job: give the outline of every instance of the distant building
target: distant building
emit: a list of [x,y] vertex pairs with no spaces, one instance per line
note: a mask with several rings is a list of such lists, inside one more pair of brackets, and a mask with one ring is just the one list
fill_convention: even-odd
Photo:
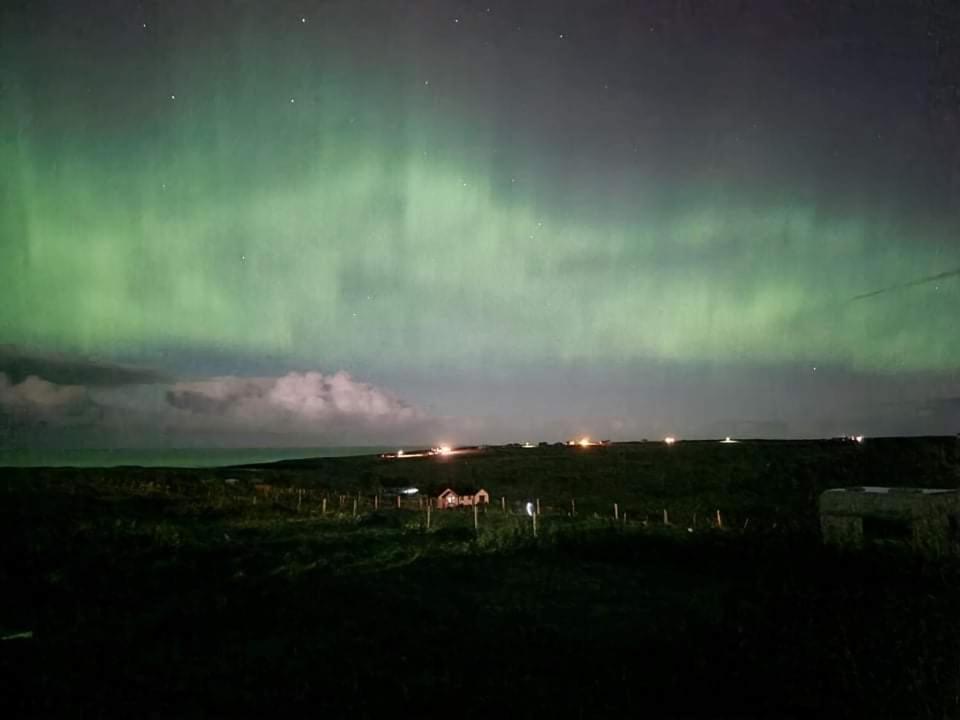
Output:
[[436,496],[435,500],[437,509],[488,504],[490,499],[489,493],[483,489],[481,489],[463,487],[455,489],[451,488],[446,488]]
[[824,542],[829,544],[855,546],[877,543],[897,543],[930,554],[960,553],[960,491],[953,489],[933,489],[870,487],[852,487],[827,490],[820,497],[820,521]]

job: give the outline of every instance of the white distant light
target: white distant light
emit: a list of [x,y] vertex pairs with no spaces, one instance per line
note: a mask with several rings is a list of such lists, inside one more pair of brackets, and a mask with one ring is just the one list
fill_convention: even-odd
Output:
[[527,502],[525,506],[526,511],[528,515],[528,516],[532,517],[534,514],[534,503],[532,502]]
[[418,488],[412,487],[408,488],[404,488],[401,492],[405,495],[410,495],[417,494],[418,492]]
[[400,449],[396,453],[398,457],[402,457],[404,454],[404,450]]
[[726,444],[734,444],[738,442],[737,440],[733,440],[728,435],[725,439],[721,441],[721,443]]
[[586,447],[591,445],[592,444],[589,438],[585,436],[579,440],[579,445],[582,447]]
[[531,448],[535,447],[533,443],[529,442],[524,442],[522,445],[523,448]]
[[448,455],[452,454],[452,450],[450,446],[444,445],[436,449],[437,453],[441,455]]
[[664,438],[664,443],[668,445],[672,445],[676,442],[676,438],[672,436],[668,436]]
[[855,435],[857,436],[853,436],[853,440],[858,443],[863,443],[864,441],[864,436],[862,435]]

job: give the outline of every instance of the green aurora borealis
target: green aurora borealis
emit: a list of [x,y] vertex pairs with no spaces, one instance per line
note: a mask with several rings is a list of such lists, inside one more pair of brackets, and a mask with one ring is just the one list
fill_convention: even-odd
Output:
[[[300,366],[471,370],[564,365],[625,368],[646,362],[773,366],[819,364],[880,373],[956,370],[960,347],[955,318],[960,292],[956,276],[853,302],[859,294],[960,268],[956,213],[920,202],[924,192],[905,177],[901,193],[889,162],[858,159],[845,177],[846,192],[790,159],[821,152],[824,127],[774,129],[737,143],[678,147],[676,163],[662,145],[676,140],[667,107],[663,123],[616,137],[597,99],[564,144],[562,131],[537,128],[569,89],[569,103],[584,104],[610,89],[584,86],[581,75],[548,79],[529,109],[511,104],[511,48],[487,50],[501,60],[488,74],[448,43],[420,49],[423,38],[402,31],[377,51],[377,28],[356,31],[350,11],[335,3],[332,9],[287,13],[261,32],[249,17],[204,43],[163,16],[127,19],[118,30],[130,46],[107,50],[80,33],[59,57],[49,53],[63,27],[40,39],[18,37],[4,49],[4,108],[0,146],[0,342],[60,352],[154,359],[173,349],[214,350],[237,357],[269,355]],[[854,172],[864,173],[863,188],[848,183]],[[688,99],[703,88],[678,90]]]

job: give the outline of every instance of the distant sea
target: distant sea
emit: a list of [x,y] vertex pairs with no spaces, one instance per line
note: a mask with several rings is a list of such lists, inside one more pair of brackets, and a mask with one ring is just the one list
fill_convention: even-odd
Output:
[[0,467],[106,467],[125,466],[198,468],[269,462],[282,460],[321,457],[341,457],[374,454],[397,450],[393,447],[362,447],[263,448],[155,449],[0,449]]

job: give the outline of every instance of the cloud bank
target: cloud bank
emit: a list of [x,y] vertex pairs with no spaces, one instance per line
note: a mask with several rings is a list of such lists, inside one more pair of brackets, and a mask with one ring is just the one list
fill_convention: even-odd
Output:
[[259,427],[300,432],[345,425],[378,428],[396,427],[423,419],[422,413],[390,393],[366,383],[354,380],[348,372],[340,371],[329,376],[319,372],[291,373],[278,377],[245,378],[230,376],[174,384],[166,393],[166,401],[170,408],[197,418],[208,418],[239,427],[254,428]]
[[142,382],[160,377],[146,371],[128,376],[129,382],[71,384],[54,382],[35,374],[19,379],[0,371],[0,446],[50,446],[127,447],[174,446],[377,445],[428,437],[432,420],[425,413],[386,390],[353,378],[349,373],[291,372],[281,376],[259,377],[227,376],[171,382]]

